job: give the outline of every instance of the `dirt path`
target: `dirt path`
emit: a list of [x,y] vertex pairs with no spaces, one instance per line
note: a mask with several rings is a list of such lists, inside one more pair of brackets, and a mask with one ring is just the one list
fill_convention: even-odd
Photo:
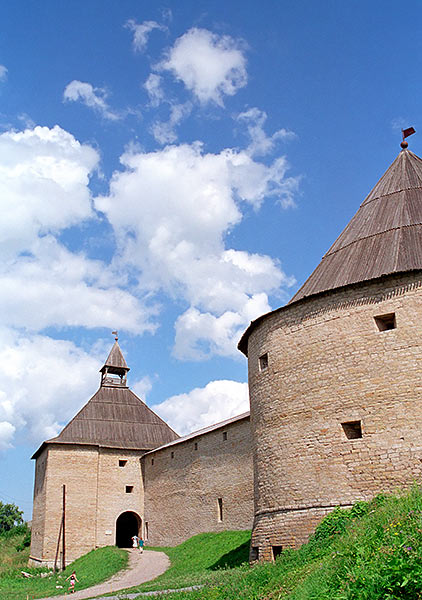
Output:
[[[68,595],[73,600],[79,600],[91,598],[100,595],[132,587],[156,578],[165,571],[170,565],[169,558],[163,552],[149,551],[145,551],[141,555],[137,549],[136,550],[129,550],[129,563],[127,569],[119,572],[106,582]],[[45,598],[42,600],[58,600],[64,596],[55,596],[50,598]]]

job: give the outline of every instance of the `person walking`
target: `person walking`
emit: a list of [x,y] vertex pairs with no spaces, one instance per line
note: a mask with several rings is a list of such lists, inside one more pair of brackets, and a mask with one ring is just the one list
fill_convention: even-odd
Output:
[[73,571],[70,576],[65,579],[68,580],[69,580],[69,585],[68,592],[70,589],[70,593],[74,593],[75,589],[75,583],[80,581],[76,578],[76,574],[75,571]]
[[142,554],[144,550],[144,541],[141,536],[141,538],[138,539],[138,545],[140,553]]
[[139,541],[139,537],[137,535],[133,535],[131,539],[132,539],[132,547],[134,548],[138,548]]

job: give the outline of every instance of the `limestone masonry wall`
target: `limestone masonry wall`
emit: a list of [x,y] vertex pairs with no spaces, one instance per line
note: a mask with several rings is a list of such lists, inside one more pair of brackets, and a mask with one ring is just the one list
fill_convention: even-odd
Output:
[[36,462],[35,471],[34,493],[33,500],[33,509],[31,529],[31,556],[37,557],[41,557],[43,553],[43,542],[46,516],[45,512],[46,500],[46,483],[47,461],[48,453],[45,448],[37,458]]
[[145,519],[149,543],[153,545],[172,545],[180,543],[189,537],[201,532],[213,531],[250,529],[252,525],[253,511],[253,482],[250,427],[249,416],[222,427],[149,453],[142,459],[145,489]]
[[[96,547],[116,544],[116,521],[120,514],[127,511],[131,511],[137,514],[142,522],[143,518],[144,492],[141,472],[140,457],[145,451],[123,450],[100,448],[99,454],[98,477],[98,501],[96,531]],[[126,493],[126,486],[134,486],[130,493]],[[119,466],[119,461],[128,461],[123,466]]]
[[[271,558],[273,546],[297,546],[305,541],[319,520],[336,505],[349,505],[360,499],[368,499],[380,491],[388,491],[421,478],[422,442],[420,435],[422,423],[422,384],[420,375],[422,363],[422,302],[421,273],[412,273],[348,287],[294,304],[269,315],[251,331],[248,348],[249,378],[255,471],[255,517],[252,544],[262,558]],[[348,439],[341,424],[360,421],[362,438]],[[380,331],[374,318],[394,313],[396,328]]]
[[[34,499],[33,530],[31,545],[31,560],[33,564],[43,563],[52,567],[55,557],[62,514],[62,485],[66,484],[66,564],[99,546],[112,545],[116,544],[116,520],[123,511],[134,511],[142,520],[143,502],[143,489],[140,462],[140,456],[145,452],[141,450],[117,450],[77,444],[65,445],[54,444],[48,446],[37,459]],[[126,492],[126,485],[133,486],[131,493]],[[125,466],[119,466],[119,460],[127,460]]]

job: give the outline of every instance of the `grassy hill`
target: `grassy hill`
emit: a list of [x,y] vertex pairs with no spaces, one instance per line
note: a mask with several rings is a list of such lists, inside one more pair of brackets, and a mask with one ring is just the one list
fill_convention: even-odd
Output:
[[[63,594],[67,589],[69,583],[64,581],[74,569],[79,580],[78,589],[86,588],[106,580],[119,570],[126,567],[128,559],[127,552],[115,547],[106,547],[95,550],[78,559],[68,566],[65,571],[55,574],[44,568],[31,568],[27,566],[29,555],[29,548],[27,547],[20,551],[16,549],[21,547],[26,533],[19,533],[19,527],[6,534],[0,535],[0,600],[25,600],[28,594],[30,599]],[[22,576],[22,570],[33,575],[30,579]],[[47,576],[40,576],[47,573]]]
[[[311,540],[297,550],[285,549],[275,563],[256,564],[252,567],[247,563],[250,533],[244,531],[200,534],[173,548],[156,548],[167,553],[171,560],[171,567],[162,575],[153,581],[131,589],[131,593],[139,591],[176,589],[199,584],[202,589],[163,595],[159,598],[199,600],[422,600],[422,489],[415,485],[411,490],[392,496],[379,495],[370,503],[359,502],[351,509],[336,509],[322,521]],[[17,553],[13,549],[21,540],[5,541],[0,538],[0,599],[19,600],[29,594],[35,598],[61,591],[54,588],[58,579],[54,577],[23,580],[19,571],[10,566],[10,555],[22,554],[17,560],[27,561],[27,552]],[[74,567],[82,584],[79,589],[106,579],[125,562],[118,549],[110,547],[92,551],[67,568],[64,578]],[[118,596],[123,600],[126,595],[121,591]]]
[[229,532],[196,536],[178,547],[164,550],[172,560],[172,567],[159,578],[135,589],[141,591],[152,589],[173,589],[187,585],[204,584],[200,590],[159,596],[172,599],[209,600],[422,600],[422,490],[415,485],[410,491],[393,496],[380,495],[369,503],[359,502],[351,509],[337,509],[322,521],[309,543],[296,550],[284,550],[275,563],[259,564],[251,567],[246,563],[248,532]]

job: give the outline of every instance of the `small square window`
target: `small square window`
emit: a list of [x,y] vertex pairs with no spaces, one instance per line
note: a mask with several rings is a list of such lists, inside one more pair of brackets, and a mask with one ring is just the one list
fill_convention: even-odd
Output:
[[127,460],[119,460],[119,467],[123,467],[127,464]]
[[379,331],[385,331],[394,329],[397,327],[395,313],[390,313],[388,314],[382,315],[374,317],[374,319]]
[[174,451],[172,451],[171,453],[171,457],[173,460],[174,456]]
[[223,432],[223,441],[226,441],[227,439],[227,432]]
[[196,441],[194,444],[194,450],[197,451],[198,449],[198,444]]
[[132,493],[133,491],[134,486],[132,485],[126,485],[125,489],[126,493]]
[[259,367],[260,371],[266,370],[268,367],[268,353],[266,353],[259,357]]
[[342,427],[347,439],[357,439],[362,438],[362,432],[361,421],[352,421],[350,422],[346,422],[341,424]]

